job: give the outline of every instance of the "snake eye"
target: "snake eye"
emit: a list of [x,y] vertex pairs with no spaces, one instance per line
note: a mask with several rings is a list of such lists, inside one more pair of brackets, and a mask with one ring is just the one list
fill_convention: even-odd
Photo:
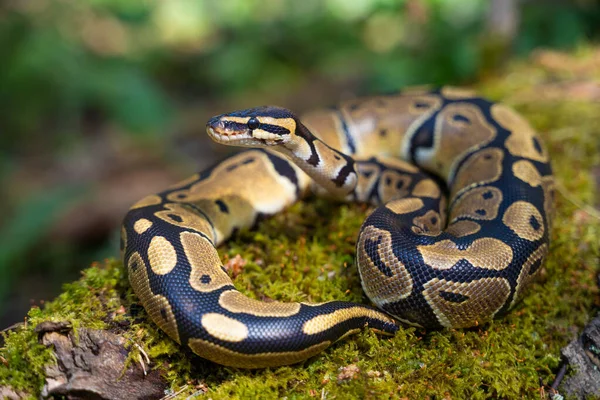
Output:
[[253,117],[248,120],[247,125],[250,130],[254,130],[259,128],[260,124],[260,123],[257,118]]

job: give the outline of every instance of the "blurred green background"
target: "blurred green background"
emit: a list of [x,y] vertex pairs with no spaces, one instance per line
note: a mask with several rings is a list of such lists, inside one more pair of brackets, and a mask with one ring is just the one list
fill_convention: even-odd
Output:
[[118,255],[118,226],[129,205],[150,192],[157,191],[222,157],[227,150],[214,145],[205,138],[204,123],[212,115],[234,109],[269,103],[301,110],[328,105],[357,94],[387,92],[412,84],[468,84],[498,69],[510,58],[526,56],[538,47],[568,49],[597,40],[600,33],[600,6],[597,1],[437,0],[223,0],[184,0],[154,1],[128,0],[7,0],[0,5],[0,283],[0,329],[23,319],[28,308],[58,294],[62,282],[76,279],[80,270],[95,260]]

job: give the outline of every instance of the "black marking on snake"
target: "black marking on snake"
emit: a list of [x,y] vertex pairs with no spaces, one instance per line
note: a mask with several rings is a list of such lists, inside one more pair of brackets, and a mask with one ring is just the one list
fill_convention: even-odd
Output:
[[475,210],[475,213],[481,216],[485,216],[487,213],[488,212],[484,209],[479,209]]
[[540,142],[537,137],[533,136],[535,137],[532,138],[534,147],[536,151],[540,154],[544,153]]
[[465,116],[461,114],[456,114],[453,116],[453,120],[456,122],[463,122],[470,125],[471,123],[471,121]]
[[402,189],[404,185],[404,181],[403,180],[399,180],[396,185],[397,190],[398,189]]
[[459,293],[456,293],[444,291],[440,291],[439,294],[444,300],[454,303],[462,303],[468,300],[470,298],[469,297]]
[[163,319],[166,321],[168,320],[166,309],[164,307],[160,309],[160,313]]
[[298,124],[296,130],[296,134],[304,139],[307,144],[309,145],[310,149],[310,157],[306,161],[310,165],[316,167],[319,163],[320,159],[316,150],[314,143],[317,140],[303,124]]
[[373,238],[367,238],[364,243],[364,248],[365,252],[375,265],[382,273],[388,277],[392,277],[393,273],[391,269],[381,260],[378,249],[382,241],[382,237],[380,234],[375,241]]
[[[205,274],[200,277],[200,282],[203,284],[209,284],[212,280],[212,279],[209,274]],[[226,273],[226,270],[225,271]]]
[[434,143],[435,121],[437,114],[440,112],[438,111],[431,115],[428,119],[424,121],[414,134],[410,144],[410,156],[413,164],[419,165],[416,161],[416,152],[418,148],[432,148]]
[[[210,226],[212,231],[213,236],[216,237],[216,233],[213,222],[211,220],[205,212],[199,207],[194,204],[190,203],[183,203],[182,206],[193,209],[194,210],[202,216]],[[195,232],[201,235],[201,236],[209,241],[209,243],[214,244],[213,240],[206,235],[205,233],[200,231],[194,230],[194,232]]]
[[494,196],[492,191],[487,191],[482,194],[483,199],[487,199],[486,200],[493,198]]
[[130,266],[131,270],[135,272],[139,267],[138,261],[135,259],[131,260],[130,258]]
[[427,109],[431,108],[431,104],[426,102],[418,101],[417,101],[412,105],[417,109],[422,109],[420,110]]
[[296,195],[299,196],[300,190],[298,178],[295,169],[291,166],[289,161],[280,157],[271,154],[267,152],[265,152],[270,161],[278,174],[287,178],[293,183],[296,189]]
[[382,137],[386,137],[387,135],[387,129],[380,129],[379,132],[379,136]]
[[183,218],[180,216],[176,214],[168,214],[167,216],[172,220],[178,223],[179,223],[183,222]]
[[534,262],[530,267],[528,274],[530,276],[536,273],[539,268],[541,267],[543,260],[543,258],[540,258]]
[[534,230],[537,231],[541,228],[541,224],[540,223],[534,215],[531,215],[529,221],[529,223]]
[[278,125],[265,124],[261,124],[261,125],[260,129],[278,135],[282,136],[283,135],[288,135],[291,133],[288,129]]
[[369,170],[365,170],[361,171],[361,173],[365,178],[369,178],[373,173],[373,171]]
[[356,154],[356,144],[354,141],[354,139],[350,133],[348,125],[345,118],[342,113],[338,108],[333,108],[336,113],[342,129],[342,132],[346,140],[349,150],[350,154]]
[[222,123],[225,130],[229,130],[237,132],[239,131],[243,131],[247,129],[247,124],[243,123],[234,122],[234,121],[221,120],[221,124]]
[[342,168],[334,179],[332,179],[332,180],[338,188],[339,187],[343,186],[347,178],[351,173],[355,173],[354,162],[352,159],[345,157],[346,159],[346,163],[343,168]]
[[219,207],[220,211],[224,213],[229,213],[229,209],[225,202],[220,199],[216,199],[218,200],[215,200],[215,204]]

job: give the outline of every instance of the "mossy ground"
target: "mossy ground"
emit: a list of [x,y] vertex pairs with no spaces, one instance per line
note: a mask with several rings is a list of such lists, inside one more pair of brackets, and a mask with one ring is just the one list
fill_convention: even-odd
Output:
[[[32,327],[44,320],[70,320],[74,325],[116,329],[144,348],[157,367],[161,369],[179,398],[204,393],[203,398],[426,398],[540,398],[540,380],[550,384],[560,361],[560,348],[567,344],[594,314],[600,302],[596,279],[600,245],[600,220],[574,203],[593,204],[599,199],[591,168],[600,166],[600,104],[584,83],[598,82],[600,71],[598,50],[583,49],[570,57],[547,52],[510,66],[502,76],[485,79],[478,87],[483,94],[512,105],[525,115],[541,133],[550,152],[559,188],[550,255],[538,281],[532,286],[523,301],[508,315],[475,329],[425,332],[412,328],[401,329],[394,338],[380,337],[367,330],[333,346],[321,354],[299,365],[253,371],[221,367],[203,360],[178,346],[146,319],[129,287],[121,262],[109,260],[85,270],[81,280],[65,286],[64,294],[43,308],[30,310],[26,326],[5,334],[5,345],[0,350],[0,382],[37,396],[43,383],[43,365],[53,361],[50,351],[39,345]],[[360,205],[342,205],[312,198],[260,224],[257,230],[242,232],[219,251],[225,262],[239,254],[247,262],[242,273],[235,280],[236,286],[250,296],[285,301],[325,301],[334,299],[366,302],[354,263],[355,238],[368,208]]]

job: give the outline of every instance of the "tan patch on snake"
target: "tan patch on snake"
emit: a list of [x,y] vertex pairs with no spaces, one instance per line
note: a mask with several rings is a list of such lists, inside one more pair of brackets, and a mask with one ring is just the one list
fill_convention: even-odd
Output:
[[504,156],[503,150],[496,148],[487,148],[473,154],[467,159],[457,172],[451,187],[451,197],[453,197],[461,192],[473,187],[491,183],[499,179],[502,173],[502,163]]
[[311,133],[335,149],[343,152],[350,155],[350,149],[348,145],[347,140],[343,131],[341,122],[338,114],[329,110],[322,110],[313,110],[301,115],[300,119],[303,125],[305,125]]
[[412,182],[412,177],[408,175],[399,173],[392,170],[384,170],[381,175],[378,190],[380,201],[385,203],[392,199],[397,198],[405,197],[409,192],[408,188]]
[[434,198],[439,198],[441,194],[439,187],[433,180],[429,179],[424,179],[415,185],[412,192],[412,196]]
[[451,268],[459,261],[463,259],[471,263],[474,267],[492,270],[503,270],[510,264],[513,258],[513,253],[512,248],[500,240],[493,238],[482,238],[473,241],[471,245],[463,250],[459,249],[456,243],[448,239],[440,241],[431,245],[422,245],[417,247],[421,254],[425,263],[432,268],[439,270],[446,270]]
[[211,292],[221,287],[233,284],[230,278],[222,268],[222,264],[216,250],[210,242],[202,236],[196,233],[186,232],[181,232],[180,237],[181,243],[191,268],[189,283],[196,290],[204,293]]
[[145,264],[138,252],[134,252],[130,257],[127,264],[129,280],[134,291],[141,301],[144,308],[148,313],[153,321],[176,342],[180,342],[177,325],[173,311],[167,299],[161,295],[155,295],[151,290]]
[[419,125],[441,107],[442,99],[437,95],[431,95],[420,92],[406,93],[395,96],[376,96],[360,100],[350,100],[342,103],[339,109],[346,122],[350,134],[354,140],[357,151],[357,156],[366,155],[397,156],[399,151],[405,159],[408,155],[411,147],[408,143]]
[[257,119],[262,124],[266,124],[280,126],[288,130],[292,134],[296,131],[296,123],[293,118],[277,118],[262,116],[258,116]]
[[156,195],[149,195],[140,200],[133,205],[130,209],[135,209],[160,204],[162,201],[160,196]]
[[479,187],[470,190],[464,194],[453,204],[451,211],[451,221],[455,222],[458,218],[467,217],[480,220],[493,220],[498,214],[498,210],[503,198],[501,190],[494,187]]
[[218,313],[209,313],[202,315],[201,322],[202,327],[212,336],[223,341],[232,342],[239,342],[245,340],[248,336],[248,329],[245,324],[237,320]]
[[301,305],[298,303],[292,303],[272,302],[268,303],[252,299],[235,290],[229,290],[222,293],[219,298],[219,305],[226,310],[235,313],[247,313],[255,316],[264,317],[287,317],[295,315],[300,311]]
[[466,155],[475,151],[490,142],[497,134],[495,127],[488,123],[480,108],[475,105],[467,103],[454,103],[448,105],[441,110],[436,117],[434,136],[434,144],[432,149],[417,149],[416,157],[419,162],[430,170],[438,173],[448,181],[452,181],[456,167]]
[[554,201],[555,185],[555,181],[552,175],[542,177],[542,186],[544,193],[544,212],[547,218],[548,226],[551,227],[552,220],[555,212]]
[[450,86],[446,86],[441,89],[441,94],[445,97],[452,100],[456,100],[468,98],[472,98],[477,96],[475,91],[468,89]]
[[151,241],[148,250],[148,259],[150,263],[150,266],[153,272],[159,275],[164,275],[172,271],[175,267],[177,263],[177,254],[172,244],[165,238],[161,236],[154,236]]
[[537,136],[534,130],[525,119],[508,106],[500,104],[494,104],[491,109],[491,114],[498,122],[502,126],[511,132],[509,136],[505,142],[505,146],[512,155],[531,159],[542,162],[548,161],[548,154],[541,141]]
[[459,220],[449,225],[446,232],[457,237],[462,237],[470,235],[479,232],[481,228],[479,224],[473,221],[467,220]]
[[[305,161],[305,162],[311,158],[313,154],[313,150],[309,144],[305,139],[296,137],[298,138],[285,144],[287,150],[300,159]],[[321,162],[320,158],[317,165]],[[312,165],[311,168],[315,168]],[[292,155],[288,153],[288,155]]]
[[[390,232],[371,226],[367,226],[361,233],[358,240],[357,250],[358,256],[358,267],[363,288],[368,297],[377,305],[400,300],[409,296],[412,292],[413,282],[411,277],[405,266],[394,254],[392,250],[392,238]],[[366,245],[372,246],[377,245],[376,252],[380,261],[390,270],[391,276],[386,275],[375,263],[375,260],[371,259],[365,248]]]
[[413,225],[411,229],[415,234],[421,235],[432,236],[436,236],[441,233],[442,223],[442,219],[439,213],[433,210],[429,210],[424,215],[417,217],[413,218]]
[[478,325],[492,318],[502,307],[510,294],[510,284],[505,278],[485,278],[465,283],[459,283],[435,278],[425,284],[423,294],[428,303],[433,309],[440,323],[445,327],[464,328]]
[[379,177],[380,169],[376,164],[363,162],[355,164],[357,172],[358,178],[357,185],[354,191],[356,195],[356,200],[360,202],[365,202],[368,200],[374,186],[377,182]]
[[141,218],[134,223],[134,230],[140,235],[147,231],[153,224],[152,222],[147,219],[143,218]]
[[[174,191],[166,197],[173,202],[188,202],[194,204],[204,203],[208,202],[212,204],[219,199],[235,205],[231,209],[231,214],[236,217],[223,218],[222,223],[214,223],[216,236],[214,241],[216,245],[220,243],[230,234],[233,229],[252,225],[258,213],[269,214],[277,213],[297,199],[296,186],[287,178],[279,174],[265,153],[258,151],[247,151],[227,159],[214,168],[209,176],[193,185],[188,190]],[[298,172],[298,179],[303,185],[307,185],[308,181],[303,173],[295,166],[290,167]],[[251,177],[251,179],[245,179],[241,177]]]
[[405,198],[401,199],[393,200],[385,204],[385,207],[391,211],[397,214],[405,214],[413,212],[418,210],[422,208],[424,204],[422,200],[418,198],[414,198]]
[[224,116],[220,118],[223,121],[227,121],[236,123],[245,124],[249,121],[250,117],[246,117],[228,116]]
[[211,240],[214,241],[215,235],[211,223],[188,206],[176,203],[169,203],[164,205],[165,210],[157,212],[154,215],[162,220],[166,222],[184,229],[192,229],[205,235]]
[[211,199],[200,199],[194,203],[195,207],[202,210],[203,214],[211,223],[214,228],[217,239],[215,246],[223,242],[224,239],[230,236],[234,229],[247,226],[253,222],[256,216],[256,212],[248,202],[238,196],[232,195],[226,195],[215,200]]
[[541,176],[538,171],[536,167],[529,161],[525,160],[521,160],[514,163],[512,167],[513,174],[518,178],[533,187],[536,187],[542,184]]
[[[323,185],[329,190],[333,189],[338,190],[333,181],[337,180],[342,169],[348,165],[346,159],[342,157],[334,151],[323,142],[319,140],[313,141],[313,143],[319,159],[319,172],[328,180],[327,185]],[[343,186],[350,186],[354,187],[354,183],[357,179],[356,174],[352,171],[345,179]]]
[[121,226],[121,254],[122,252],[121,256],[123,256],[126,249],[127,249],[127,245],[128,241],[127,234],[126,230],[124,226]]
[[305,322],[302,329],[304,334],[309,335],[319,334],[328,330],[351,319],[363,317],[368,318],[382,320],[388,323],[394,324],[393,319],[378,311],[361,307],[351,307],[349,308],[340,309],[330,313],[319,315]]
[[502,219],[503,223],[508,226],[511,230],[521,238],[531,241],[539,240],[544,234],[545,230],[542,216],[536,207],[531,203],[523,201],[517,201],[509,206],[505,212]]
[[511,309],[518,301],[523,293],[535,278],[540,270],[549,247],[544,243],[535,250],[532,253],[525,262],[518,277],[514,296],[510,306]]
[[263,368],[297,363],[313,356],[321,352],[331,344],[329,340],[314,345],[302,350],[296,351],[249,354],[245,354],[234,351],[201,339],[193,338],[189,340],[188,344],[192,351],[201,357],[223,365],[242,368]]

